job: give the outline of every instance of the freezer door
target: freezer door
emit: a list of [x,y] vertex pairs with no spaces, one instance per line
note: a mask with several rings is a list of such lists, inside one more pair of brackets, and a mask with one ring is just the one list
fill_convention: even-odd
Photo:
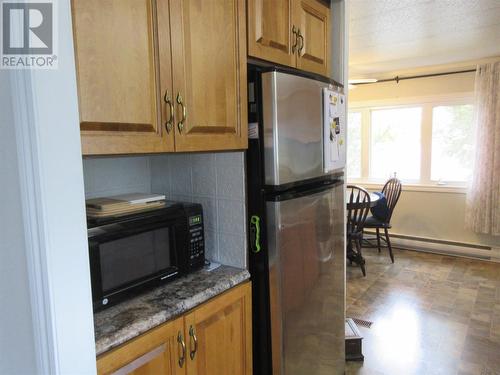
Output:
[[345,334],[344,330],[345,312],[345,264],[343,187],[340,185],[322,192],[294,199],[278,202],[267,202],[269,266],[270,302],[273,374],[289,375],[302,374],[312,375],[329,374],[343,374],[345,357]]
[[265,173],[265,184],[270,185],[282,185],[325,175],[323,163],[323,89],[329,86],[325,83],[307,78],[279,72],[262,73],[262,95]]

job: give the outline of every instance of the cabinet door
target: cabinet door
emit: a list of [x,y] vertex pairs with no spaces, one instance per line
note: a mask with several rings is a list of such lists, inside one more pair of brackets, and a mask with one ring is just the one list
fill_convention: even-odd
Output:
[[98,357],[97,362],[97,371],[99,375],[110,374],[119,374],[148,375],[152,374],[173,375],[186,375],[187,354],[182,348],[182,343],[186,339],[183,335],[184,327],[184,321],[182,317],[152,330],[130,341],[125,344]]
[[330,9],[324,4],[317,0],[294,0],[294,8],[293,15],[294,23],[301,31],[302,38],[299,37],[298,46],[297,68],[326,76],[330,75],[329,74],[330,33],[329,16]]
[[[110,154],[172,151],[174,146],[173,133],[167,134],[163,125],[161,112],[165,110],[160,91],[159,60],[157,47],[156,4],[155,0],[73,0],[73,22],[78,85],[80,120],[83,154]],[[162,75],[163,85],[171,84],[170,71],[170,54],[162,53]],[[168,29],[169,18],[164,16],[161,20],[164,28]]]
[[248,54],[254,57],[288,66],[295,66],[295,56],[292,52],[292,44],[295,43],[295,36],[292,35],[291,16],[291,0],[247,0],[248,22]]
[[246,283],[231,290],[209,302],[197,308],[185,316],[185,323],[188,353],[188,375],[252,375],[252,367],[251,318],[251,294],[250,283]]
[[170,0],[171,18],[174,91],[176,101],[176,127],[175,145],[176,151],[198,151],[240,149],[247,147],[247,101],[245,0]]

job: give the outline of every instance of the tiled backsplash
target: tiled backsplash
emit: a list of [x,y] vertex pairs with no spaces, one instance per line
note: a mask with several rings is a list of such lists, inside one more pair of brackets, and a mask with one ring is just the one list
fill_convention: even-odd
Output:
[[243,268],[247,267],[246,246],[245,174],[244,169],[244,152],[230,152],[226,153],[175,154],[133,157],[84,159],[85,194],[87,198],[133,192],[143,192],[164,193],[168,199],[201,203],[204,210],[207,258],[225,264]]
[[242,151],[231,153],[173,154],[151,156],[151,192],[164,193],[171,199],[201,203],[204,209],[207,257],[225,264],[240,267],[246,267],[246,228],[244,159]]
[[96,197],[138,192],[151,192],[151,181],[150,158],[146,156],[141,157],[97,158],[84,159],[83,164],[85,191],[85,195],[87,199]]

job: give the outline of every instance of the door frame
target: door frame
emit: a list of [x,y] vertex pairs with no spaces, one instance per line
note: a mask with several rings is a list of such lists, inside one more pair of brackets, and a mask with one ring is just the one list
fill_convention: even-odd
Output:
[[[25,248],[27,263],[27,274],[30,296],[31,312],[37,373],[56,374],[75,373],[96,374],[96,362],[86,223],[84,188],[73,41],[70,0],[54,1],[54,19],[57,25],[55,36],[58,40],[58,68],[54,70],[12,70],[5,73],[9,75],[14,116],[12,124],[15,128],[15,142],[17,153]],[[12,33],[22,35],[22,30],[19,24]]]

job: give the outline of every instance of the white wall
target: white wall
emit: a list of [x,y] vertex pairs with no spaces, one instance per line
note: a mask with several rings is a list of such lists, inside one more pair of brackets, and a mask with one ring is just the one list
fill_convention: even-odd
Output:
[[[500,237],[479,235],[465,228],[464,216],[465,208],[465,193],[421,191],[403,191],[392,220],[393,227],[392,232],[398,234],[488,246],[500,247]],[[461,74],[394,82],[361,85],[349,91],[349,106],[354,107],[368,102],[388,104],[392,101],[427,97],[432,96],[448,96],[456,94],[471,93],[474,89],[474,72]]]
[[330,66],[331,78],[337,82],[346,85],[347,81],[348,73],[348,18],[349,0],[332,0],[330,4],[331,29],[330,34],[331,47],[330,60]]
[[18,162],[12,106],[10,95],[10,85],[8,73],[0,70],[0,184],[1,188],[0,199],[0,341],[0,374],[34,374],[36,370],[36,363],[34,347],[34,338],[26,256],[23,228],[20,186],[18,170]]
[[93,158],[84,158],[85,194],[87,198],[137,192],[150,192],[166,194],[167,198],[172,200],[201,203],[203,207],[205,221],[206,255],[208,259],[224,264],[242,268],[247,268],[246,233],[245,181],[244,152],[221,152],[218,153],[168,154],[148,156]]
[[474,89],[474,81],[475,73],[464,73],[460,74],[399,81],[399,83],[393,82],[379,83],[359,85],[349,91],[350,100],[352,105],[356,105],[360,102],[410,98],[463,93],[471,93]]
[[484,235],[475,233],[465,228],[465,194],[445,192],[447,193],[419,191],[404,191],[398,203],[392,220],[393,228],[391,232],[397,234],[470,244],[498,247],[500,246],[500,237]]

